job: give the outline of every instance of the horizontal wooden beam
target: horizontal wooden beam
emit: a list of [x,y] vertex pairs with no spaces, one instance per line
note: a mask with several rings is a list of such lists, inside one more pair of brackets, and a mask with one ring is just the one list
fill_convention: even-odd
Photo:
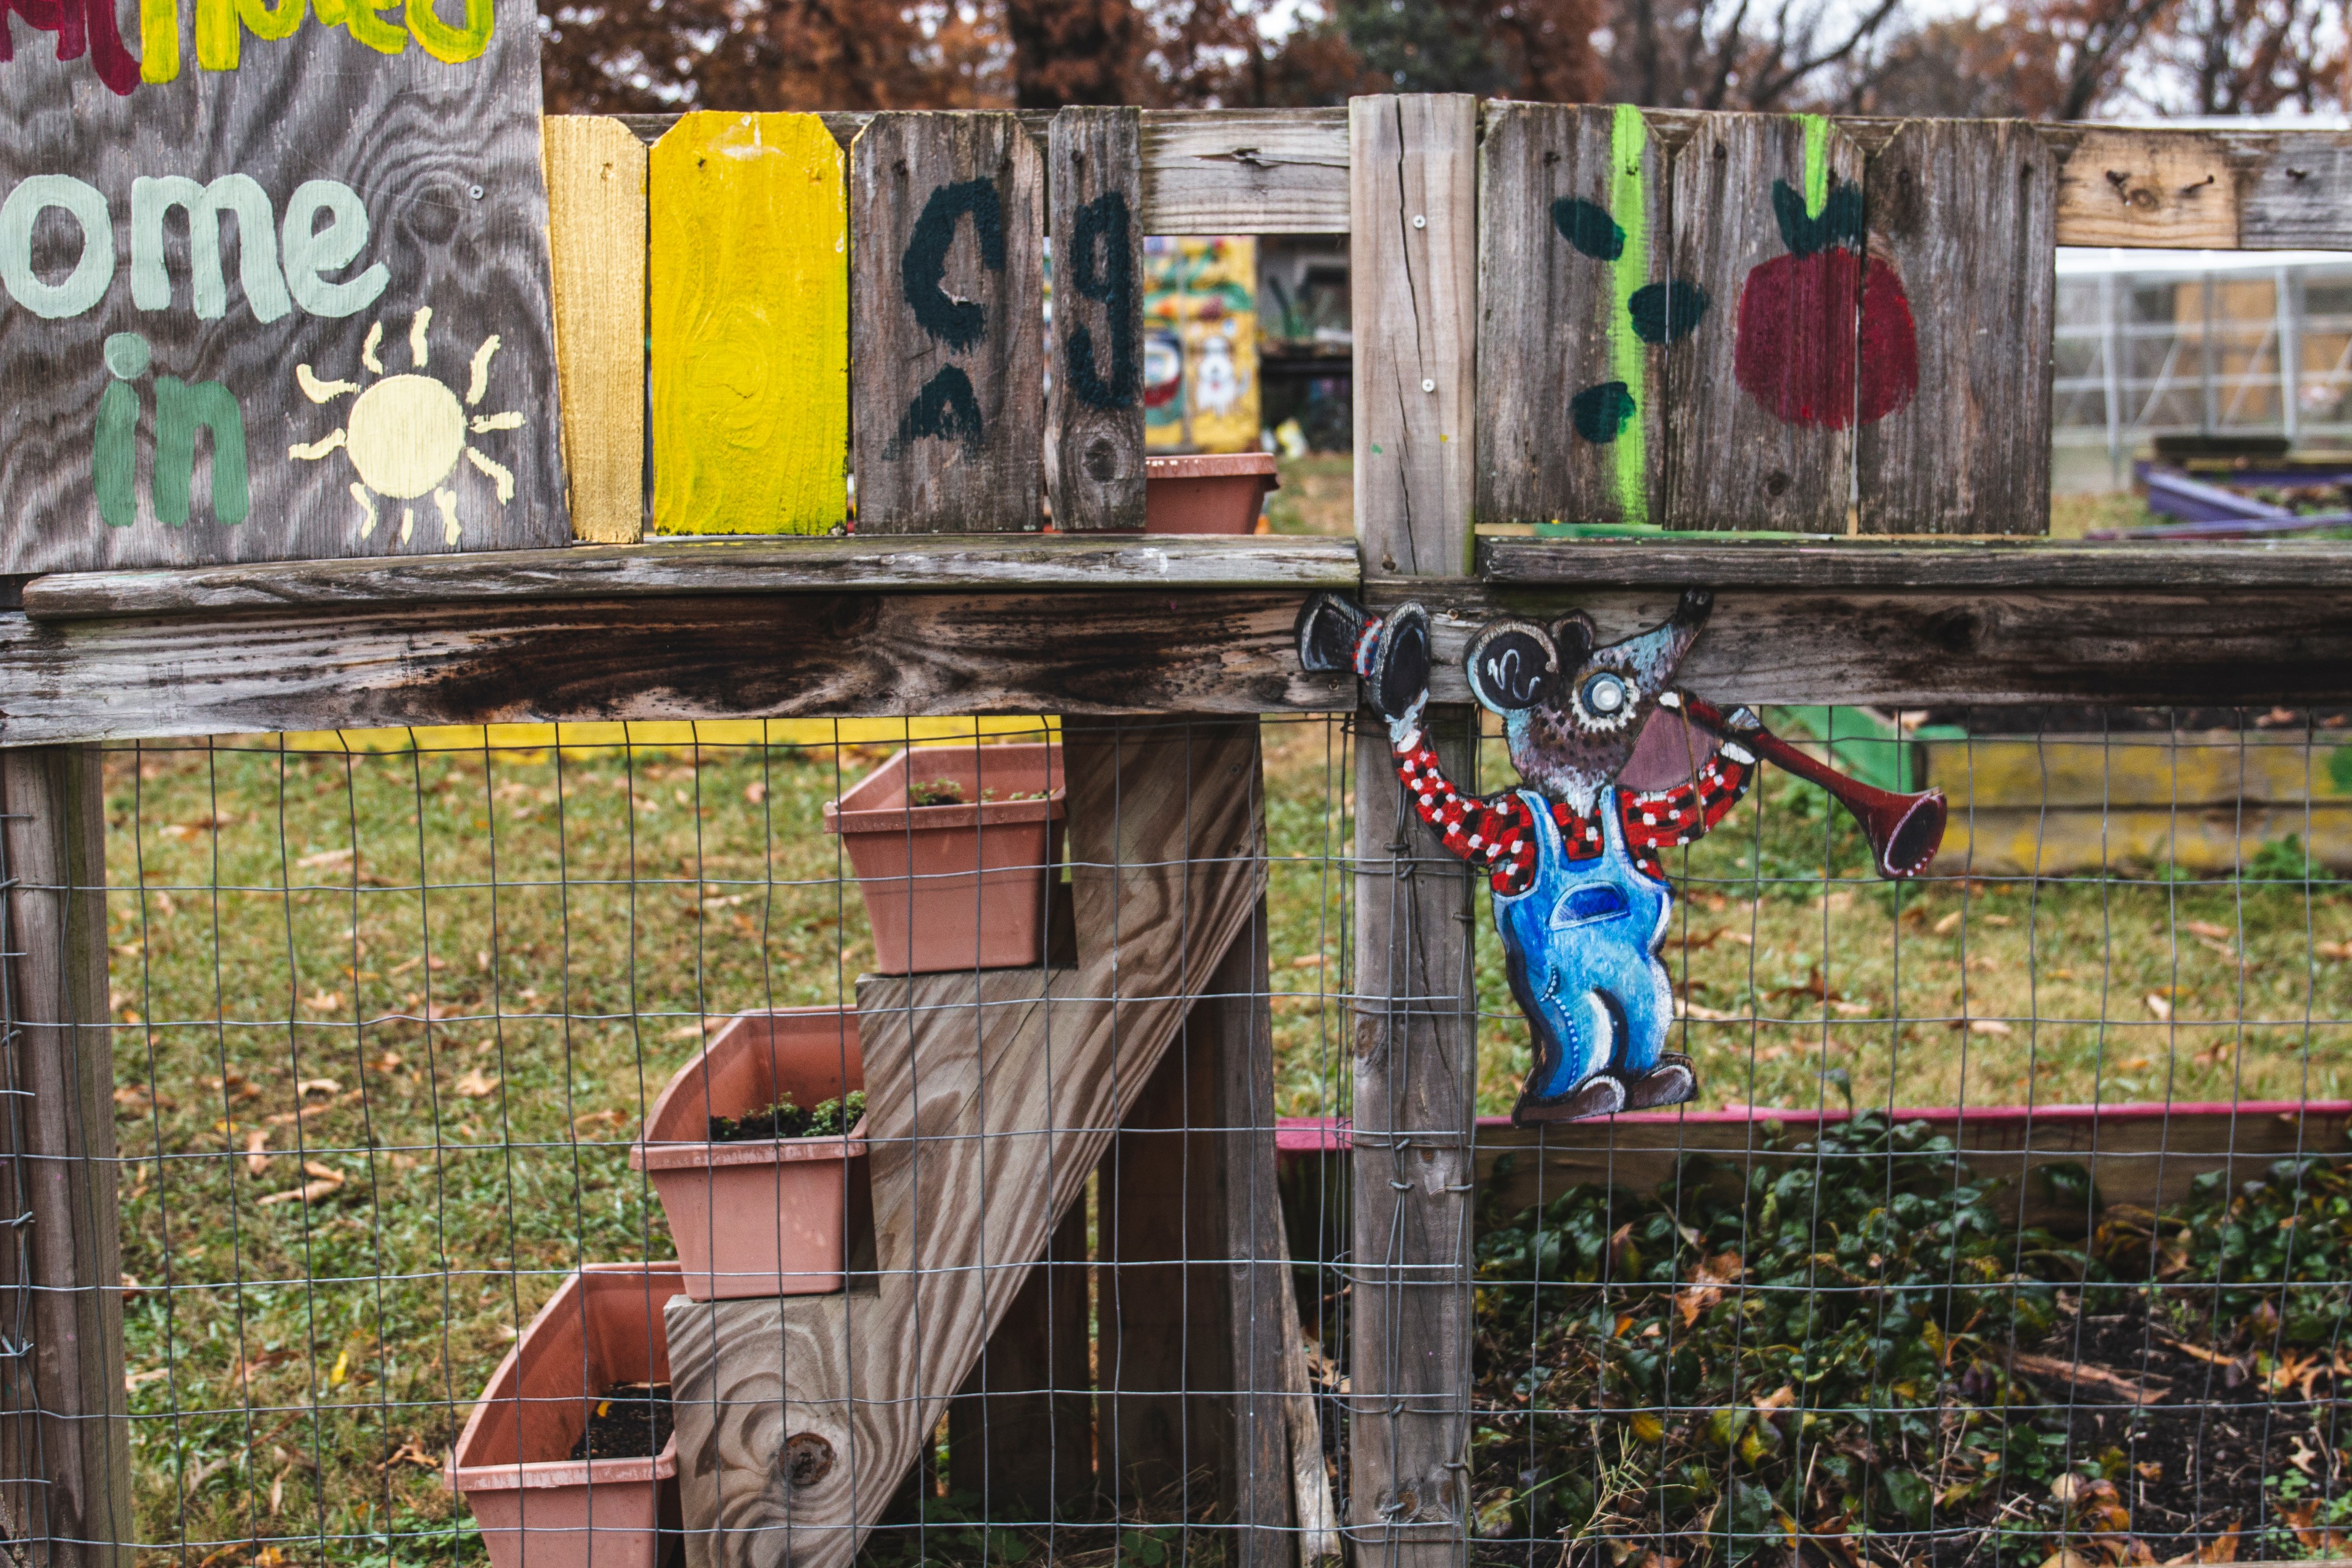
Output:
[[376,613],[448,605],[728,594],[1085,591],[1097,594],[1121,589],[1246,590],[1354,589],[1358,579],[1358,549],[1347,538],[992,536],[966,539],[940,536],[671,540],[636,545],[439,556],[253,564],[179,570],[57,574],[35,579],[24,588],[24,609],[37,622],[121,616],[165,616],[313,607]]
[[[2060,245],[2137,248],[2352,248],[2352,131],[2152,128],[2036,124],[2033,131],[2063,160],[2056,224]],[[1143,222],[1150,233],[1346,233],[1348,229],[1348,132],[1344,108],[1284,110],[1144,110],[1143,115]],[[1834,122],[1868,152],[1885,145],[1901,120],[1855,116]],[[1698,110],[1645,110],[1661,141],[1673,147],[1688,138],[1703,117]],[[619,117],[648,142],[676,121],[676,114]],[[871,115],[836,112],[824,117],[845,146]],[[1025,110],[1023,122],[1042,146],[1052,114]]]
[[[1709,623],[1681,666],[1679,683],[1719,704],[1853,704],[1909,708],[1950,705],[2296,706],[2352,702],[2352,587],[2305,591],[2129,590],[2095,587],[1889,591],[1738,587],[1717,592]],[[1662,620],[1675,606],[1675,590],[1390,581],[1367,584],[1367,602],[1381,612],[1412,598],[1431,608],[1436,664],[1431,695],[1435,703],[1472,701],[1462,663],[1470,636],[1496,615],[1549,618],[1578,607],[1591,612],[1605,641]],[[1697,571],[1675,583],[1708,580]]]
[[1130,591],[1089,593],[752,595],[395,605],[37,622],[23,615],[0,615],[0,746],[383,726],[877,716],[1324,711],[1353,706],[1352,683],[1300,672],[1293,639],[1300,592]]
[[1478,573],[1492,587],[1679,587],[1960,591],[2025,590],[2277,590],[2298,592],[2352,591],[2352,547],[2332,542],[2105,543],[2014,538],[1971,539],[1879,537],[1791,540],[1703,535],[1647,538],[1544,539],[1503,537],[1479,540]]

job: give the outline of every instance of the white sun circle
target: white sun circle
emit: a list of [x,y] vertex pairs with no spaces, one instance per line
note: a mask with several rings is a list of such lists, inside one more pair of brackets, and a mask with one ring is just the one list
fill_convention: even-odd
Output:
[[394,374],[366,387],[352,402],[347,423],[349,456],[364,484],[379,494],[400,500],[422,497],[451,475],[465,453],[467,432],[466,416],[456,392],[431,375]]

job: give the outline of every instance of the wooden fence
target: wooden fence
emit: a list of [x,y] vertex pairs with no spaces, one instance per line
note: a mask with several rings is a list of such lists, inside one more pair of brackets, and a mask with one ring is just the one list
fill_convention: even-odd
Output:
[[[1803,120],[1481,104],[1464,97],[1369,97],[1342,111],[723,116],[546,122],[557,336],[575,537],[598,548],[65,573],[26,580],[0,620],[0,739],[11,843],[8,992],[37,1112],[14,1151],[45,1183],[28,1256],[56,1310],[31,1375],[43,1418],[79,1437],[40,1449],[51,1504],[47,1562],[127,1562],[119,1324],[110,1325],[113,1152],[107,1118],[75,1111],[109,1077],[102,924],[60,892],[100,886],[89,743],[208,732],[610,719],[1054,712],[1072,719],[1072,791],[1190,765],[1112,723],[1118,715],[1201,715],[1189,742],[1255,768],[1252,716],[1355,706],[1353,683],[1301,672],[1292,622],[1307,591],[1360,592],[1375,608],[1418,598],[1436,612],[1440,672],[1430,729],[1450,768],[1465,768],[1474,725],[1459,655],[1470,629],[1498,611],[1591,610],[1605,629],[1651,616],[1685,587],[1716,591],[1713,620],[1682,679],[1729,703],[2310,703],[2352,700],[2352,553],[2330,545],[2091,546],[2046,541],[2052,246],[2352,247],[2352,135]],[[1465,1548],[1470,1237],[1475,1182],[1469,883],[1393,800],[1389,758],[1361,748],[1353,1103],[1351,1514],[1348,1540],[1385,1564],[1457,1562]],[[1350,238],[1355,342],[1355,540],[1117,537],[1143,488],[1136,256],[1146,234],[1345,233]],[[869,1296],[743,1306],[741,1334],[804,1349],[815,1383],[763,1390],[790,1419],[862,1446],[871,1463],[904,1463],[937,1382],[903,1388],[888,1350],[924,1309],[952,1316],[964,1253],[888,1254],[909,1271]],[[717,1455],[688,1487],[696,1562],[845,1562],[888,1490],[773,1468],[775,1420],[680,1429]],[[1247,930],[1255,886],[1202,862],[1190,873],[1214,927],[1150,950],[1171,995],[1266,988]],[[1067,1171],[950,1239],[1003,1266],[1045,1257]],[[1076,1073],[1122,1033],[1162,1051],[1179,1019],[1146,989],[1087,1013],[1056,1071]],[[1186,863],[1202,824],[1133,813],[1096,864]],[[877,1233],[903,1237],[940,1172],[875,1175]],[[726,1323],[673,1323],[681,1389],[730,1364]],[[958,1016],[924,981],[867,983],[861,1008],[901,1019]],[[1271,1118],[1248,1081],[1213,1086],[1271,1182]],[[887,1050],[867,1053],[879,1146],[913,1135]],[[984,1043],[993,1063],[1034,1088],[1041,1061],[1011,1005]],[[1081,1155],[1133,1107],[1127,1090],[1056,1109]],[[1208,795],[1219,853],[1249,840],[1252,792]],[[1262,1270],[1234,1270],[1227,1322],[1264,1322]],[[1554,523],[1664,524],[1673,534],[1535,538]],[[989,1325],[969,1313],[933,1354],[968,1367]],[[758,1472],[717,1524],[693,1489]],[[1049,233],[1056,270],[1050,346],[1038,329]],[[1230,1257],[1265,1258],[1258,1237],[1228,1230]]]

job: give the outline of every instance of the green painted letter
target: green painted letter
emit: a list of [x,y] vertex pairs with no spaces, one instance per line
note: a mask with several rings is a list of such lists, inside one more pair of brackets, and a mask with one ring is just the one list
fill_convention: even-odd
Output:
[[167,374],[156,380],[156,450],[152,485],[154,505],[159,518],[167,525],[183,526],[190,517],[196,428],[201,424],[210,431],[212,441],[212,508],[215,521],[226,526],[243,522],[249,512],[248,476],[243,416],[233,396],[221,382],[186,383]]
[[93,484],[101,517],[107,525],[119,528],[131,526],[137,519],[135,434],[140,410],[138,395],[131,387],[120,381],[110,381],[102,394],[97,420],[93,462]]

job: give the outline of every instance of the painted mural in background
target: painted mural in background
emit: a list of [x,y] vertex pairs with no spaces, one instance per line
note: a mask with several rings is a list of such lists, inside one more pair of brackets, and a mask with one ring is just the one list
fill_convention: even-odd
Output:
[[1255,450],[1259,446],[1261,413],[1256,297],[1256,245],[1254,236],[1149,236],[1144,240],[1146,277],[1144,391],[1147,449],[1160,452],[1230,453]]

